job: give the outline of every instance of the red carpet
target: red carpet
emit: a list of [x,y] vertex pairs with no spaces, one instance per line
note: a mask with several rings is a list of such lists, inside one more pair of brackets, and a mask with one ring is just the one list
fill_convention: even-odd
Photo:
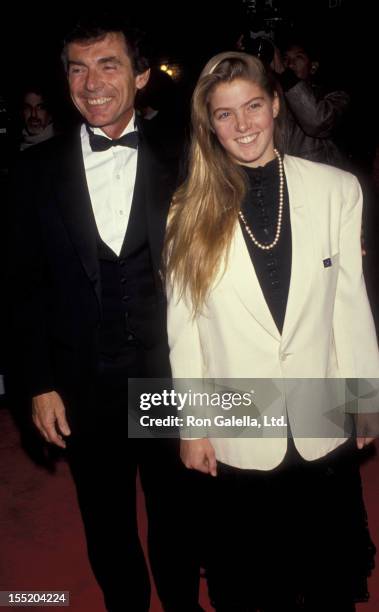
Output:
[[[7,410],[2,408],[0,414],[0,590],[56,591],[70,591],[70,612],[104,612],[101,594],[92,576],[87,559],[84,538],[73,486],[65,460],[57,461],[55,473],[50,473],[34,464],[21,448],[18,433]],[[362,474],[372,536],[378,547],[379,541],[379,501],[378,476],[379,458],[377,456],[367,461],[362,468]],[[379,567],[370,580],[371,601],[357,607],[358,612],[377,612],[379,608]],[[145,541],[146,523],[142,495],[139,491],[139,509],[141,536]],[[201,603],[207,611],[213,610],[207,602],[206,587],[202,579],[201,592]],[[154,592],[150,612],[162,612]],[[45,610],[41,606],[33,610]]]

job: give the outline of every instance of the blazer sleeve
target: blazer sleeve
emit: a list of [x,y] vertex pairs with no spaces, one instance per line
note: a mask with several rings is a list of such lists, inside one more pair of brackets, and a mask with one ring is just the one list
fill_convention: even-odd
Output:
[[184,296],[180,296],[176,288],[169,282],[167,284],[167,315],[168,337],[170,353],[170,360],[172,372],[174,378],[202,378],[204,374],[203,352],[202,351],[197,319],[192,316],[191,310]]
[[[172,284],[167,282],[167,301],[168,309],[167,314],[168,336],[173,383],[176,391],[181,393],[196,392],[201,394],[210,392],[210,383],[204,378],[206,371],[197,319],[193,317],[191,310],[184,296],[180,296]],[[201,418],[206,416],[204,405],[191,405],[184,406],[182,414],[184,425],[180,431],[180,438],[185,439],[197,439],[207,436],[207,428],[202,426],[190,427],[186,425],[187,416],[191,414]]]
[[343,173],[343,191],[339,245],[339,271],[337,283],[333,325],[334,339],[339,369],[343,377],[379,379],[379,359],[378,346],[375,328],[366,290],[362,269],[361,241],[360,243],[362,211],[362,194],[360,186],[356,178],[348,173]]

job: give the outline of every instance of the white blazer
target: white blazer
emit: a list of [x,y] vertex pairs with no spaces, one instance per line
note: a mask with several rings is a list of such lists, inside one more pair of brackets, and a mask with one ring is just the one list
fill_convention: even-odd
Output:
[[[250,379],[278,379],[379,378],[379,356],[376,335],[362,272],[360,235],[361,231],[362,196],[358,181],[353,175],[333,167],[285,155],[284,166],[289,195],[292,242],[292,268],[287,306],[282,334],[278,331],[264,297],[247,249],[241,229],[237,223],[226,269],[221,267],[202,312],[194,321],[184,298],[178,300],[175,289],[168,284],[168,332],[173,378],[246,379],[246,385],[251,388]],[[314,401],[299,401],[302,392],[299,380],[300,392],[295,400],[286,385],[269,410],[269,416],[288,416],[294,435],[294,442],[300,454],[307,460],[313,460],[325,455],[344,441],[341,435],[323,437],[297,437],[297,423],[316,421],[327,413],[331,406],[313,405]],[[260,438],[211,438],[218,460],[240,468],[270,470],[283,460],[287,446],[287,439],[283,433],[280,437]]]

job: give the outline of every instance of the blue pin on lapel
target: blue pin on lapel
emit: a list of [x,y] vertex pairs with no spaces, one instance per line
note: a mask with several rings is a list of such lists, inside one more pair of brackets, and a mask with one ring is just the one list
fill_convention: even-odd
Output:
[[325,268],[331,267],[332,266],[332,262],[330,258],[327,258],[323,260],[323,264]]

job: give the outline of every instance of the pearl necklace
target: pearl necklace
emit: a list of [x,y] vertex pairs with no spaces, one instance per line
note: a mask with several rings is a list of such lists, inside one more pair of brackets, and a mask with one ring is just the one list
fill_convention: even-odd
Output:
[[279,170],[279,198],[278,217],[276,233],[273,241],[269,244],[264,244],[260,242],[256,239],[243,214],[240,210],[238,214],[243,223],[246,231],[248,235],[251,239],[255,246],[263,250],[270,250],[275,247],[279,240],[281,232],[284,200],[284,177],[283,162],[278,151],[274,148],[274,152],[278,160]]

